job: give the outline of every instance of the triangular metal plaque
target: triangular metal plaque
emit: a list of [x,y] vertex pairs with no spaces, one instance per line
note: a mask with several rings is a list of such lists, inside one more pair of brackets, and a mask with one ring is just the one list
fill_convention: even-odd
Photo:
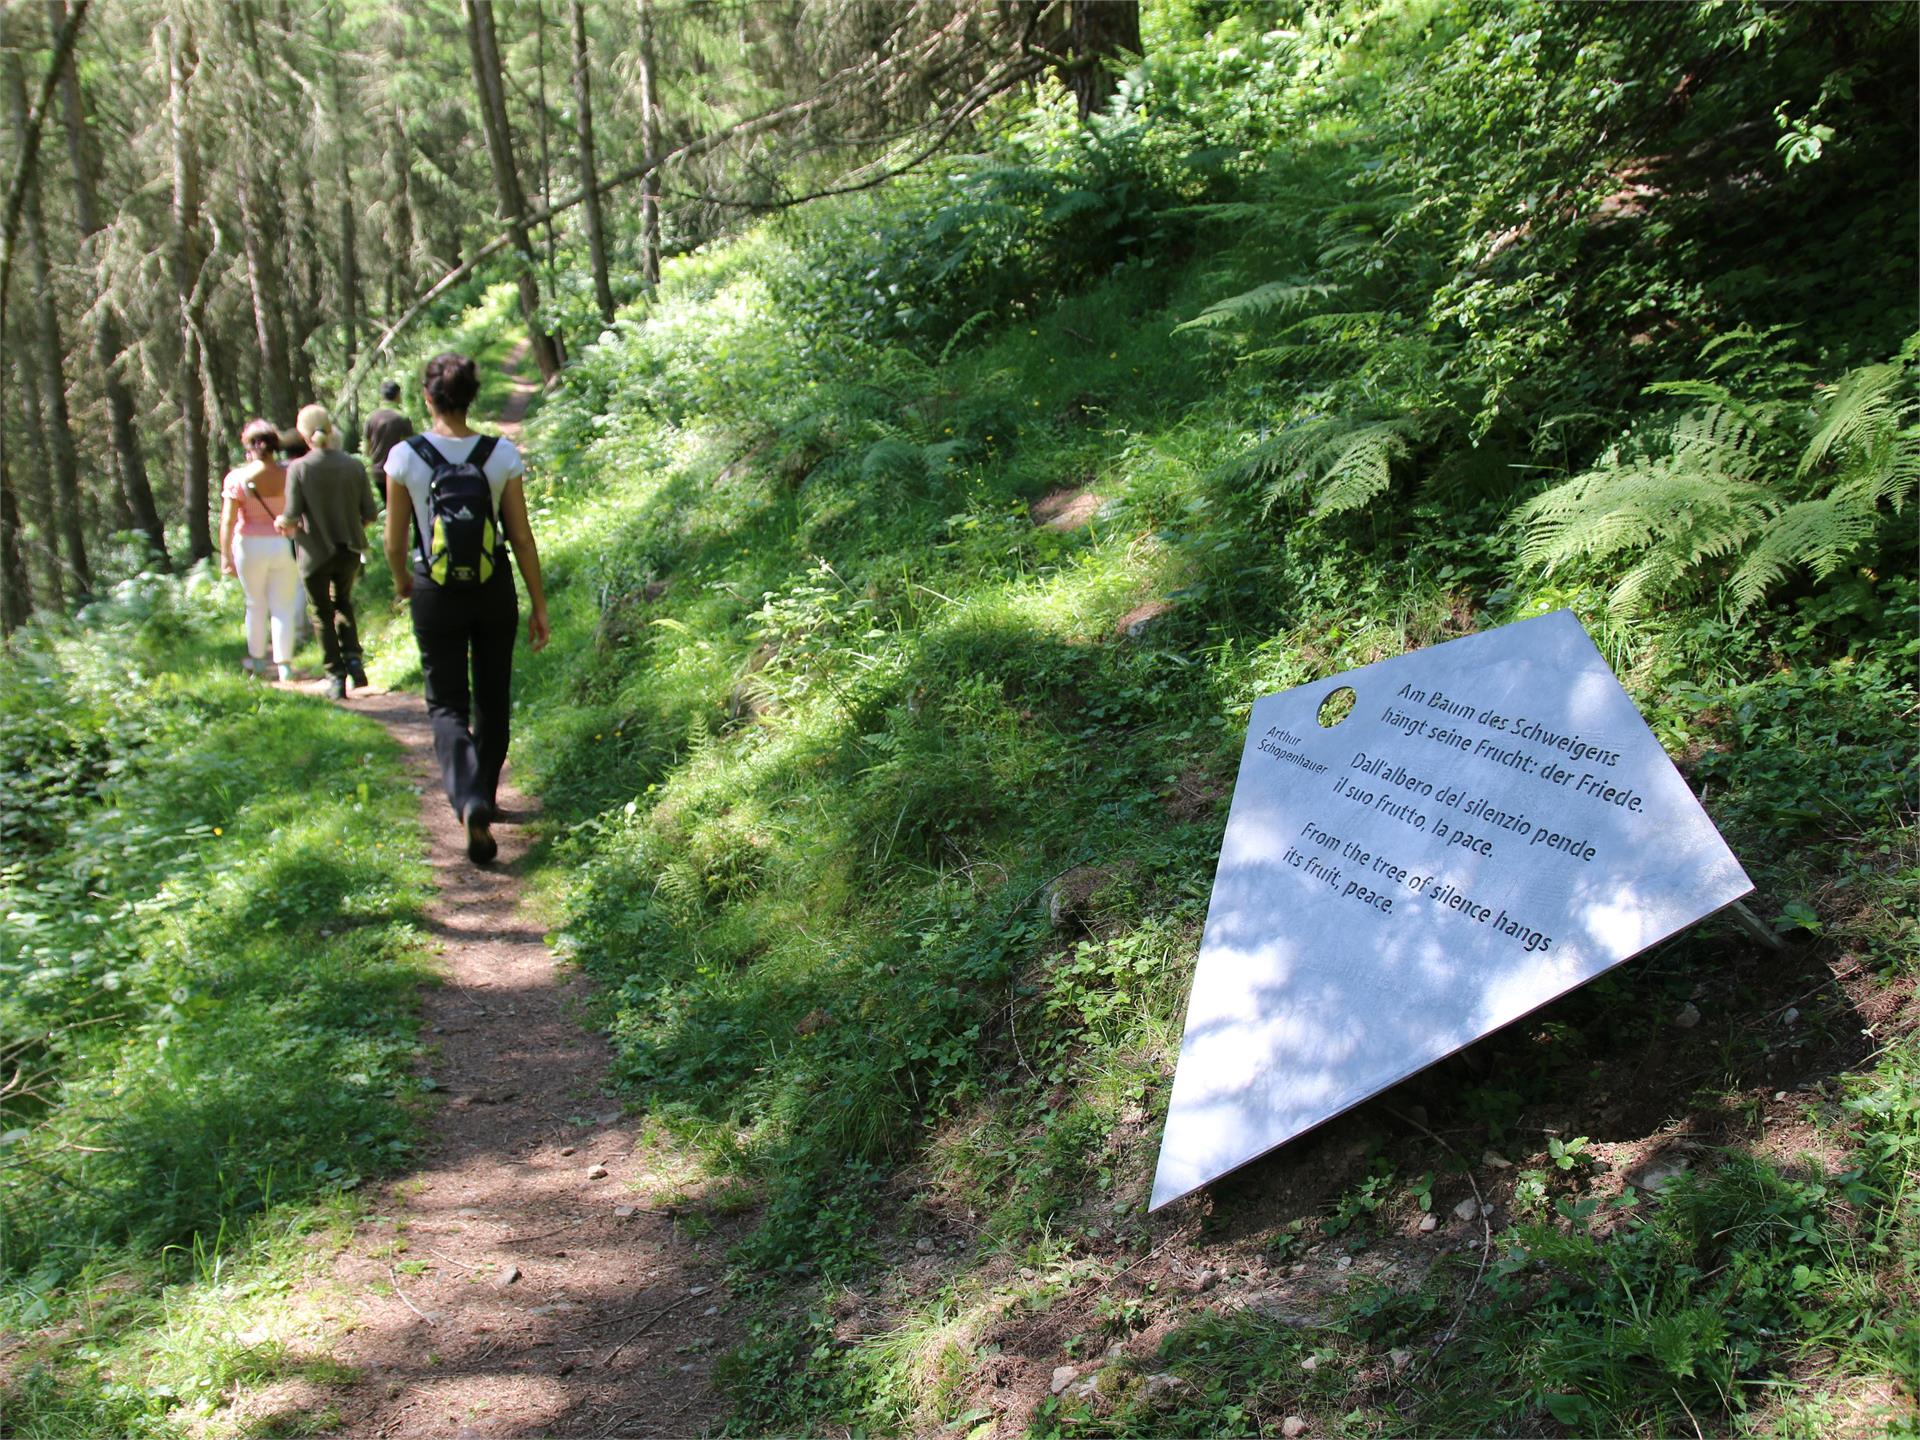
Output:
[[[1202,940],[1150,1206],[1156,1209],[1243,1165],[1589,980],[1748,893],[1752,884],[1575,617],[1563,610],[1380,662],[1255,702]],[[1351,689],[1352,713],[1329,727],[1318,720],[1329,696]]]

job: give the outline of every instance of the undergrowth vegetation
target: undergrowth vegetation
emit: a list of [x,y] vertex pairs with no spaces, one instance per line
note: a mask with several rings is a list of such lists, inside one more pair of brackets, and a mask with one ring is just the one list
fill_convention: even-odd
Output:
[[[527,765],[550,806],[564,946],[599,979],[620,1075],[660,1126],[704,1157],[724,1215],[753,1199],[735,1260],[765,1310],[728,1370],[740,1430],[1024,1426],[1039,1434],[1262,1433],[1297,1412],[1334,1431],[1746,1429],[1786,1435],[1911,1410],[1915,1321],[1913,808],[1915,316],[1882,301],[1908,284],[1912,187],[1910,13],[1505,5],[1361,9],[1165,6],[1113,110],[1083,128],[1050,99],[1006,116],[994,146],[876,194],[795,215],[670,266],[665,289],[582,353],[539,424],[558,641],[529,672]],[[1242,727],[1256,695],[1561,605],[1583,618],[1757,880],[1760,909],[1794,941],[1778,958],[1714,922],[1213,1191],[1190,1215],[1149,1221],[1143,1197]],[[1002,1383],[1151,1330],[1165,1338],[1099,1367],[1094,1387],[1004,1405]],[[1472,1188],[1498,1218],[1490,1249],[1416,1227]],[[1368,1278],[1274,1318],[1336,1256]],[[1649,1188],[1624,1177],[1676,1143],[1688,1173]],[[1211,1306],[1191,1273],[1208,1255],[1241,1295]],[[1711,1016],[1681,1044],[1670,1015]]]
[[[720,1371],[739,1433],[1266,1434],[1298,1415],[1318,1434],[1866,1434],[1913,1424],[1920,1369],[1916,696],[1914,7],[1221,4],[1174,0],[1146,9],[1146,58],[1086,125],[1058,92],[997,101],[975,147],[885,188],[803,208],[668,264],[663,286],[578,352],[528,436],[555,643],[521,662],[514,765],[544,803],[543,871],[561,949],[594,977],[619,1083],[698,1175],[672,1203],[728,1235],[751,1325]],[[183,590],[97,616],[114,647],[52,638],[5,662],[1,1041],[12,1048],[0,1158],[9,1325],[75,1317],[109,1271],[135,1274],[134,1307],[205,1281],[237,1246],[272,1247],[406,1145],[401,1008],[421,878],[394,842],[404,809],[387,751],[349,717],[205,677]],[[1780,951],[1715,918],[1157,1217],[1145,1200],[1236,761],[1257,696],[1559,607],[1578,614],[1754,879]],[[163,1425],[173,1405],[109,1339],[6,1374],[40,1434]],[[502,352],[504,288],[462,321],[467,348]]]
[[0,1402],[10,1436],[172,1435],[233,1398],[236,1386],[301,1372],[308,1365],[274,1328],[275,1308],[306,1262],[305,1236],[339,1224],[345,1194],[409,1154],[413,988],[425,974],[417,918],[425,891],[412,807],[389,741],[368,721],[243,680],[224,658],[239,621],[233,590],[198,572],[187,579],[127,581],[68,630],[50,630],[15,646],[0,674],[0,1234],[0,1329],[9,1334]]

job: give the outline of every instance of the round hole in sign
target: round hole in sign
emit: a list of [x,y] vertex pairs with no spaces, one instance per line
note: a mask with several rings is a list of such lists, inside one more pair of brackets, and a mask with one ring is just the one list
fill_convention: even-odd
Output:
[[1355,692],[1350,686],[1341,686],[1332,691],[1322,702],[1317,712],[1318,725],[1330,729],[1342,722],[1353,710],[1356,700]]

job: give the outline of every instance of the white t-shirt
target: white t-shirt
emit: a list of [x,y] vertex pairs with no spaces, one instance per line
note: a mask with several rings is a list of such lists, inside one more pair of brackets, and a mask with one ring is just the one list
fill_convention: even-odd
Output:
[[[387,455],[384,468],[387,477],[405,484],[412,501],[418,536],[427,533],[431,526],[427,508],[432,469],[414,450],[410,439],[395,444]],[[500,516],[501,495],[507,482],[525,474],[524,462],[516,446],[505,437],[496,437],[495,446],[484,467],[497,522],[503,525]],[[429,433],[421,437],[452,463],[468,459],[481,437],[477,435],[457,439]]]

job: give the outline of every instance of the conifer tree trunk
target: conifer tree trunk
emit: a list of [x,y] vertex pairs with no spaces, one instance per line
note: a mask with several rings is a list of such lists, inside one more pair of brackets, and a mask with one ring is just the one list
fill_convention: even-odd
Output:
[[206,386],[213,403],[208,422],[210,463],[215,470],[225,467],[224,457],[236,451],[238,434],[248,418],[243,409],[237,352],[246,351],[246,346],[212,345],[202,352]]
[[1138,0],[1070,0],[1065,49],[1073,60],[1066,68],[1067,83],[1075,96],[1080,120],[1103,108],[1116,89],[1115,81],[1105,62],[1123,54],[1138,56],[1142,51]]
[[[334,4],[329,0],[326,16],[330,60],[332,141],[336,159],[339,214],[339,255],[338,264],[339,308],[343,335],[345,372],[352,373],[357,353],[360,312],[360,284],[356,216],[347,130],[349,126]],[[350,437],[358,433],[357,415],[350,411],[345,420],[345,431]]]
[[599,194],[592,112],[590,64],[583,0],[570,0],[572,51],[572,79],[575,107],[578,165],[584,196],[585,223],[596,303],[603,322],[611,325],[616,311],[610,284],[603,215]]
[[20,514],[6,455],[0,452],[0,635],[9,634],[27,621],[33,607],[33,594],[20,547]]
[[389,324],[396,310],[397,293],[404,293],[409,285],[416,241],[411,194],[411,167],[403,115],[396,104],[390,115],[387,163],[390,213],[386,236],[389,261],[385,292],[385,316]]
[[[542,210],[550,210],[552,191],[551,147],[550,143],[551,117],[547,101],[546,72],[545,0],[534,0],[536,47],[536,107],[539,122],[540,198]],[[550,213],[544,225],[548,294],[554,294],[556,289],[556,232],[553,218]]]
[[26,445],[24,453],[13,452],[11,468],[19,483],[15,499],[25,499],[17,540],[26,550],[29,578],[37,561],[40,574],[39,592],[56,609],[65,609],[67,588],[65,567],[61,557],[56,505],[53,494],[40,387],[29,358],[34,346],[16,331],[10,348],[17,359],[14,368],[15,387],[20,397],[20,416]]
[[[275,424],[289,424],[297,410],[286,313],[288,292],[278,255],[281,231],[277,168],[272,158],[277,148],[267,140],[257,98],[242,101],[241,115],[245,128],[236,170],[236,182],[243,219],[240,227],[256,340],[261,361],[268,409]],[[249,0],[239,11],[249,67],[255,79],[266,74],[267,58],[260,40],[257,6]]]
[[[316,187],[310,163],[310,134],[303,128],[292,136],[292,182],[285,194],[266,197],[273,207],[272,220],[284,240],[281,269],[287,280],[288,369],[297,407],[317,398],[308,343],[321,326],[322,262],[324,247],[317,239],[324,231],[315,210]],[[283,35],[291,37],[299,33],[291,6],[284,0],[278,7],[278,26]],[[290,213],[291,225],[283,223],[283,212]],[[279,423],[291,423],[292,414]]]
[[528,327],[531,349],[545,384],[551,384],[559,374],[558,354],[553,339],[541,326],[539,316],[538,262],[523,218],[528,210],[514,163],[491,0],[463,0],[472,60],[489,152],[503,215],[522,261],[518,282],[521,307]]
[[[77,599],[84,604],[92,589],[83,518],[78,455],[73,438],[64,377],[64,346],[55,299],[38,175],[29,176],[22,210],[23,234],[33,288],[34,344],[30,347],[51,474],[61,551]],[[30,108],[18,49],[9,44],[4,57],[8,110],[15,134],[25,134]]]
[[[659,154],[658,108],[655,95],[653,14],[651,0],[638,0],[638,55],[643,154],[650,167]],[[651,168],[641,179],[642,247],[642,277],[649,294],[658,286],[660,267],[659,179],[656,170]]]
[[263,182],[249,144],[240,158],[236,175],[238,195],[244,218],[240,228],[254,324],[254,338],[260,355],[267,405],[274,424],[290,424],[297,410],[289,353],[289,341],[283,309],[288,293],[277,263],[277,227],[271,212],[278,203],[270,177]]
[[[59,72],[67,67],[90,1],[80,0],[54,38],[51,66],[33,103],[12,137],[17,147],[0,220],[0,346],[7,336],[7,305],[18,238],[29,186],[36,183],[36,162],[45,117]],[[10,630],[17,618],[30,611],[32,596],[20,550],[19,509],[12,491],[5,419],[0,414],[0,629]],[[32,394],[32,386],[22,386],[23,394]],[[11,36],[0,37],[11,47]],[[7,17],[0,11],[0,25]]]
[[[107,303],[96,305],[92,340],[94,361],[108,408],[110,438],[122,493],[134,527],[145,537],[152,566],[165,574],[172,569],[163,527],[148,476],[137,427],[133,397],[119,366],[124,349],[117,321]],[[98,188],[99,161],[88,134],[86,100],[70,57],[60,76],[67,152],[72,181],[76,227],[83,247],[102,230]],[[49,0],[48,13],[51,31],[58,33],[68,21],[65,0]]]
[[175,389],[181,424],[180,450],[182,495],[188,532],[190,563],[213,557],[214,547],[210,513],[210,466],[202,353],[205,305],[199,290],[200,179],[187,91],[196,67],[191,38],[179,16],[170,16],[154,35],[159,59],[167,76],[167,110],[171,155],[171,183],[169,266],[177,298],[181,351],[175,374]]

